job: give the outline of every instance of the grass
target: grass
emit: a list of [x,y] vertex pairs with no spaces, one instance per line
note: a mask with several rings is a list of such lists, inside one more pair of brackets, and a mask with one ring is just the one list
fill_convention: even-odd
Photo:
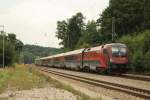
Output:
[[43,77],[45,76],[39,76],[35,74],[34,74],[29,70],[31,69],[29,69],[23,65],[16,65],[16,67],[12,68],[10,68],[0,69],[0,93],[5,92],[3,91],[7,89],[14,90],[23,90],[27,89],[36,88],[44,86],[44,85],[46,81],[47,80]]
[[78,100],[101,100],[103,99],[99,98],[99,97],[95,99],[90,97],[87,95],[76,90],[72,87],[68,85],[62,83],[49,77],[48,77],[34,69],[30,67],[28,67],[24,65],[16,65],[16,66],[12,68],[8,68],[0,69],[0,93],[1,93],[8,89],[11,90],[24,90],[28,89],[44,87],[45,85],[49,83],[51,86],[61,89],[66,90],[73,93],[75,95],[76,95]]

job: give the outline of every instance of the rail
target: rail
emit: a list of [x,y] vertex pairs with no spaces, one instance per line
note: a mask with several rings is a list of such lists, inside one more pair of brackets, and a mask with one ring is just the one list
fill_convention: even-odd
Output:
[[42,71],[56,75],[57,75],[67,78],[75,80],[86,83],[97,86],[109,89],[115,90],[126,93],[132,95],[146,99],[150,99],[150,90],[147,90],[133,87],[119,84],[108,82],[94,79],[80,76],[79,75],[75,75],[61,72],[51,70],[51,69],[44,67],[37,67]]

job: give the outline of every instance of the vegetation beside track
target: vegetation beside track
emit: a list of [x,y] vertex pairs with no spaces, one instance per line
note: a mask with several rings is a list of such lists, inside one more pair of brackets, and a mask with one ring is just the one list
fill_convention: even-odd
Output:
[[44,85],[46,82],[46,78],[45,78],[42,76],[37,75],[37,74],[26,67],[27,66],[21,65],[15,65],[15,67],[11,68],[0,69],[0,93],[4,92],[6,90],[21,90],[35,88],[44,86]]
[[20,90],[25,90],[34,88],[38,88],[45,87],[45,85],[49,84],[51,86],[55,87],[59,89],[63,89],[68,91],[72,93],[77,96],[79,100],[101,100],[101,98],[97,98],[95,99],[88,96],[80,92],[75,90],[75,89],[68,85],[62,83],[47,76],[44,76],[46,75],[40,73],[36,70],[27,66],[23,65],[15,65],[15,67],[6,68],[4,69],[0,69],[0,93],[1,93],[7,90],[15,91]]
[[150,30],[145,30],[147,31],[137,33],[136,35],[132,36],[131,35],[123,36],[122,39],[121,37],[119,41],[123,43],[127,44],[127,45],[129,48],[130,61],[130,65],[132,69],[132,72],[141,73],[149,74],[150,76],[150,45],[149,47],[150,43]]
[[[3,65],[3,45],[4,47],[4,58],[5,62],[4,65],[7,66],[13,66],[14,63],[19,63],[21,58],[21,57],[20,55],[24,44],[23,44],[21,40],[17,39],[16,35],[13,33],[7,33],[7,36],[5,32],[0,32],[0,67],[4,66]],[[4,40],[4,46],[3,43],[3,38]]]

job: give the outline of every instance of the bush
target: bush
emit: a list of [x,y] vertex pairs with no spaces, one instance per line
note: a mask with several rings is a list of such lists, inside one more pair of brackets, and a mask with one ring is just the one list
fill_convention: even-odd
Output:
[[132,66],[131,66],[134,71],[139,72],[143,72],[150,73],[150,30],[145,31],[140,33],[136,33],[138,34],[133,36],[127,35],[129,36],[123,36],[123,37],[119,39],[119,42],[127,44],[127,45],[129,49],[129,53],[130,61]]

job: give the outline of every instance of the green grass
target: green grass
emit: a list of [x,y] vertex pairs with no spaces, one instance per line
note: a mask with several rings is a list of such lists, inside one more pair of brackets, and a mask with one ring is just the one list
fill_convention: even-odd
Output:
[[12,68],[10,68],[0,69],[0,92],[1,94],[4,90],[8,89],[13,90],[11,89],[16,90],[20,90],[29,89],[33,88],[45,86],[44,85],[46,81],[46,77],[45,79],[44,76],[39,76],[37,75],[32,73],[29,68],[26,67],[22,65],[16,65],[16,67]]
[[73,93],[75,95],[76,95],[78,100],[103,100],[100,98],[95,98],[97,99],[92,98],[87,95],[76,90],[72,87],[46,76],[38,71],[30,67],[29,67],[22,65],[16,65],[16,66],[12,68],[8,68],[0,69],[0,93],[1,93],[8,89],[11,90],[24,90],[28,89],[44,87],[45,85],[49,83],[51,87],[52,86],[60,89],[66,90]]

